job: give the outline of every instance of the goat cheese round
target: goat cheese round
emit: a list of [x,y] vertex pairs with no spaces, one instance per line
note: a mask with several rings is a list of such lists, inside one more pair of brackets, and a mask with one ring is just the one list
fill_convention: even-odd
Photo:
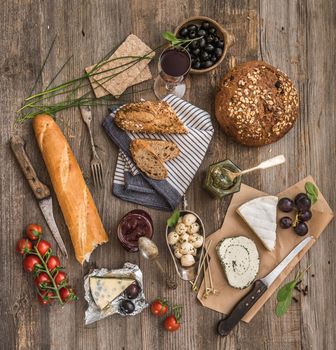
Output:
[[169,245],[173,245],[177,243],[179,239],[179,235],[175,232],[173,231],[168,234],[167,239]]
[[175,248],[174,250],[174,254],[177,259],[179,259],[184,255],[180,252],[180,248]]
[[189,226],[196,222],[197,218],[194,214],[189,213],[189,214],[184,215],[182,220],[185,225],[188,226]]
[[183,255],[181,258],[181,262],[182,266],[188,267],[193,265],[194,263],[195,265],[195,260],[193,256],[190,254],[186,254],[188,255]]
[[180,250],[183,255],[190,254],[193,250],[194,246],[190,243],[189,242],[185,242],[181,244],[181,246]]
[[189,235],[190,234],[198,233],[200,229],[200,225],[196,222],[192,223],[188,228]]
[[240,289],[246,288],[254,282],[259,270],[259,254],[255,243],[249,238],[242,236],[227,238],[219,242],[216,249],[228,282],[232,287]]
[[175,232],[180,235],[187,233],[187,226],[183,223],[178,223],[175,228]]
[[183,233],[180,237],[179,235],[179,241],[181,244],[185,242],[188,242],[189,240],[189,236],[186,232],[184,235]]
[[203,236],[200,235],[196,233],[196,234],[191,235],[190,239],[194,248],[200,248],[203,244]]

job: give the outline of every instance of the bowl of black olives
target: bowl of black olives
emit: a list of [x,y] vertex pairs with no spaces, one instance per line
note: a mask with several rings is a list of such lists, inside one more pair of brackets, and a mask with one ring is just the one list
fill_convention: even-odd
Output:
[[193,40],[185,45],[186,50],[188,51],[191,57],[191,66],[190,73],[205,73],[217,67],[225,58],[228,48],[232,46],[235,40],[234,35],[227,31],[218,23],[210,18],[203,16],[197,16],[189,18],[180,24],[176,29],[174,33],[178,39],[179,38]]

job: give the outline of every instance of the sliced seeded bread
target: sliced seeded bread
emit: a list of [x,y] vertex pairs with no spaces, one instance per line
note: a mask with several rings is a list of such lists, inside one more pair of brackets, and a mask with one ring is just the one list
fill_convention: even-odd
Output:
[[124,106],[117,112],[114,120],[117,126],[124,130],[132,132],[159,133],[174,134],[182,134],[187,133],[187,129],[167,102],[163,101],[143,101],[145,102],[131,103]]
[[139,147],[147,147],[157,156],[164,162],[177,157],[180,153],[180,151],[176,144],[172,142],[163,140],[138,139],[132,141],[132,145]]
[[134,161],[139,169],[143,172],[149,177],[156,180],[163,180],[168,176],[168,172],[165,166],[163,161],[148,147],[140,144],[140,145],[136,142],[132,142],[130,146],[130,150]]

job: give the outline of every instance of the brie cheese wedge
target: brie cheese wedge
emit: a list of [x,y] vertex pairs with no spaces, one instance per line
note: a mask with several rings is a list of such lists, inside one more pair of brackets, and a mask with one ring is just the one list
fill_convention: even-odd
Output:
[[246,288],[254,282],[259,270],[259,254],[255,244],[250,238],[242,236],[223,239],[223,240],[218,243],[216,248],[218,256],[224,269],[225,274],[228,282],[232,287],[240,289]]
[[97,306],[101,309],[105,308],[118,296],[123,292],[124,292],[126,288],[132,284],[136,280],[130,279],[123,279],[107,277],[106,278],[102,277],[90,277],[89,283],[90,285],[91,294]]
[[262,242],[266,249],[270,251],[274,250],[276,242],[276,217],[278,198],[275,196],[262,196],[249,201],[240,206],[237,210],[238,213],[244,220],[249,226],[253,232],[257,235]]

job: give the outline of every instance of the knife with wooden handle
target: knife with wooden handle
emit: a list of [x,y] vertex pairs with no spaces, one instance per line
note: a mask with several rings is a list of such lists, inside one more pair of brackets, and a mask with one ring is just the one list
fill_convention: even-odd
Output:
[[24,140],[19,136],[13,136],[10,140],[11,148],[35,196],[38,201],[41,210],[54,238],[56,241],[63,255],[66,257],[68,256],[63,240],[60,234],[53,215],[52,208],[52,200],[49,188],[39,180],[35,171],[26,153],[24,148],[25,144]]
[[239,322],[244,316],[260,298],[264,294],[268,288],[281,273],[301,250],[311,241],[312,237],[310,236],[300,242],[270,273],[263,278],[256,281],[255,282],[251,291],[236,304],[230,314],[225,318],[219,321],[217,327],[217,331],[219,335],[223,336],[227,336],[230,332]]

